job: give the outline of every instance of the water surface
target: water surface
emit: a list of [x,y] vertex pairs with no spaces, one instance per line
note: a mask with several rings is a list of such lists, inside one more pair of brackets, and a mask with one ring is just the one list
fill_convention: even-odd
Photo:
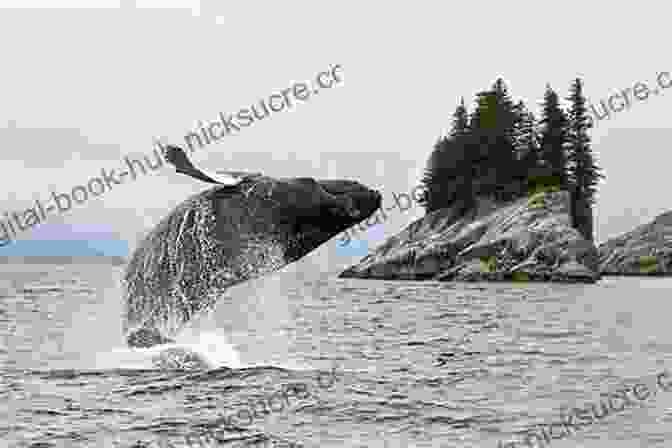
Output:
[[[211,428],[218,417],[244,407],[248,400],[266,397],[291,383],[306,383],[312,396],[291,401],[289,407],[227,434],[230,442],[213,446],[287,446],[288,441],[311,447],[498,447],[498,441],[519,440],[526,429],[558,420],[561,410],[599,401],[601,394],[638,381],[646,381],[672,366],[670,279],[608,278],[595,285],[484,283],[395,282],[341,279],[332,276],[295,279],[284,272],[229,290],[212,313],[196,322],[177,341],[199,351],[218,367],[206,372],[162,372],[152,367],[150,350],[130,350],[122,343],[119,281],[123,267],[103,266],[2,265],[0,275],[0,433],[3,447],[128,447],[139,442],[172,442],[176,448],[184,446],[184,436]],[[661,392],[636,407],[611,416],[566,439],[552,441],[552,447],[663,447],[672,444],[672,393]],[[315,375],[336,366],[336,380],[331,388],[319,388]]]

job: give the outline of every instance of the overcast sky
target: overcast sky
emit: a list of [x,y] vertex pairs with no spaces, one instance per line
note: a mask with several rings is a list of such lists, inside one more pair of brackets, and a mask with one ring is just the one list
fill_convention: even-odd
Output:
[[[85,3],[90,9],[11,9],[11,3],[39,6],[42,1],[0,2],[0,44],[2,60],[0,75],[0,140],[4,157],[0,211],[23,210],[39,197],[46,201],[52,191],[66,191],[100,173],[101,168],[121,167],[123,157],[150,153],[155,137],[182,144],[184,134],[201,121],[214,120],[219,112],[231,113],[340,63],[344,82],[287,111],[277,113],[194,153],[195,161],[206,168],[258,171],[269,175],[354,179],[381,190],[388,205],[393,192],[409,191],[417,183],[435,139],[449,127],[450,116],[462,95],[471,109],[474,95],[502,76],[515,100],[522,99],[536,112],[547,82],[564,98],[573,77],[583,78],[588,99],[595,102],[640,80],[652,84],[658,72],[672,69],[669,53],[669,5],[659,1],[624,2],[548,1],[489,2],[215,1],[82,1],[49,0],[48,4],[66,6]],[[669,126],[672,89],[598,123],[593,133],[593,148],[608,178],[600,187],[596,212],[596,235],[600,241],[644,223],[672,206],[666,187],[671,133]],[[61,216],[52,214],[48,222],[106,230],[112,237],[134,241],[185,197],[208,186],[166,168],[119,186]],[[376,241],[397,232],[422,212],[394,214],[374,236]]]

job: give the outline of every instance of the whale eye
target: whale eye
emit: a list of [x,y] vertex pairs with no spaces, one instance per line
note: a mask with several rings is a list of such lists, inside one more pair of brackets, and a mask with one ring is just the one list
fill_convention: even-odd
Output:
[[361,212],[357,207],[353,198],[347,196],[344,198],[346,202],[346,210],[349,215],[353,218],[358,218],[360,217],[362,213]]

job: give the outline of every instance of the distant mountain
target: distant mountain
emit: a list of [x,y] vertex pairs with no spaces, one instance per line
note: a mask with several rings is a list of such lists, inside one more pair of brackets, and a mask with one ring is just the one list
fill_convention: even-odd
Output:
[[56,263],[60,264],[67,263],[114,263],[125,262],[129,251],[127,242],[116,240],[97,240],[93,241],[79,240],[19,240],[0,247],[0,263]]
[[73,257],[69,256],[0,256],[0,264],[57,264],[61,265],[66,264],[98,264],[123,265],[128,261],[123,257],[113,256],[77,256]]

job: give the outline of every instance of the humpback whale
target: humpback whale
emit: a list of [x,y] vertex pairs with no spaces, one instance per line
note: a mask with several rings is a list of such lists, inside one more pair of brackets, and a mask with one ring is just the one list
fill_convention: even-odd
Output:
[[212,308],[224,291],[231,286],[274,272],[300,259],[336,235],[371,216],[381,205],[380,193],[352,180],[317,180],[309,177],[289,178],[273,178],[258,173],[222,172],[209,173],[194,166],[180,147],[166,146],[163,156],[181,173],[214,186],[190,197],[176,207],[147,234],[132,255],[123,277],[124,301],[123,331],[129,347],[148,347],[172,342],[177,333],[194,317]]

